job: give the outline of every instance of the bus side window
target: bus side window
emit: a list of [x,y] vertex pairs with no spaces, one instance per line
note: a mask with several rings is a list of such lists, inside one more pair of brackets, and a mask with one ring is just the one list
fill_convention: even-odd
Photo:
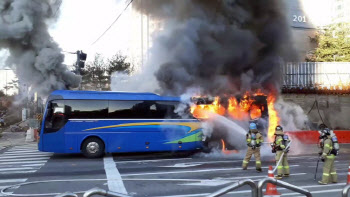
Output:
[[51,101],[48,106],[47,113],[47,117],[46,115],[45,122],[44,133],[50,133],[55,132],[59,130],[63,127],[65,123],[64,118],[64,106],[63,101]]

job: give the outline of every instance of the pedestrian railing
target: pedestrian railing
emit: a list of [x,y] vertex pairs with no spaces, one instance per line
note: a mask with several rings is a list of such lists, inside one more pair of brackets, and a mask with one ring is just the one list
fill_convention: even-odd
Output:
[[258,187],[258,197],[263,197],[263,188],[265,184],[270,183],[293,191],[296,192],[306,195],[308,197],[312,197],[312,194],[307,190],[300,187],[295,186],[288,183],[287,182],[279,181],[273,178],[266,178],[264,179],[259,181],[258,184],[257,189]]
[[57,197],[78,197],[78,195],[70,192],[68,192],[54,196]]
[[[130,197],[130,196],[123,194],[115,192],[109,191],[104,190],[99,188],[94,188],[87,191],[83,194],[83,197],[90,197],[94,195],[100,195],[108,197]],[[79,196],[73,193],[67,192],[66,193],[60,194],[54,197],[77,197]]]
[[346,185],[342,191],[342,197],[348,197],[348,196],[350,189],[350,184],[348,185]]
[[89,197],[95,195],[100,195],[110,197],[130,197],[130,196],[120,193],[109,191],[104,190],[99,188],[94,188],[89,190],[84,193],[83,197]]
[[251,192],[252,197],[256,197],[257,195],[257,187],[255,183],[250,179],[244,179],[246,180],[239,181],[221,189],[207,196],[208,197],[216,197],[221,196],[227,193],[245,185],[249,185],[250,186],[252,191]]

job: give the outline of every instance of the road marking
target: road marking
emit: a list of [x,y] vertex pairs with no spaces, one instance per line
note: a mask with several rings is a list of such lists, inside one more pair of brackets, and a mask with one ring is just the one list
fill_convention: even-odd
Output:
[[5,183],[20,182],[24,182],[28,179],[4,179],[0,180],[0,185],[1,183]]
[[30,151],[35,152],[33,151],[41,152],[36,149],[10,149],[6,152],[21,152],[21,151],[25,152],[26,151]]
[[127,192],[122,180],[121,176],[117,168],[112,156],[109,155],[104,157],[104,167],[106,175],[108,182],[107,180],[108,185],[108,189],[111,191],[127,194]]
[[1,194],[0,192],[0,196],[8,196],[9,194],[13,194],[13,192],[6,192],[6,194]]
[[51,153],[49,152],[43,152],[36,150],[33,149],[33,150],[28,149],[24,150],[11,150],[11,149],[5,152],[10,153]]
[[243,161],[239,160],[236,160],[232,161],[215,161],[199,162],[194,162],[180,163],[170,166],[158,166],[161,167],[180,167],[182,168],[187,167],[200,166],[198,165],[208,164],[215,163],[213,164],[220,163],[232,163],[237,162],[241,163]]
[[[266,178],[266,175],[262,175],[260,176],[244,176],[240,177],[228,178],[218,178],[218,180],[231,180],[244,179],[259,178]],[[290,176],[298,176],[308,174],[306,173],[293,173],[295,174],[290,174]]]
[[192,167],[201,165],[203,164],[188,163],[180,163],[176,164],[172,166],[158,166],[161,167],[168,167],[177,168],[181,168]]
[[[315,191],[311,191],[312,194],[327,193],[332,193],[337,192],[337,193],[343,190],[341,189],[334,189],[330,190],[325,190]],[[300,195],[300,193],[287,193],[283,194],[283,196],[293,196]]]
[[150,160],[134,160],[126,161],[122,161],[114,162],[118,164],[129,163],[134,163],[149,162],[154,162],[169,161],[182,160],[189,159],[193,159],[191,158],[181,158],[177,159],[166,159]]
[[48,157],[51,155],[40,155],[36,156],[24,155],[20,155],[16,156],[0,156],[0,160],[5,159],[20,158],[29,158],[33,157],[37,158],[44,157]]
[[21,170],[32,170],[35,168],[27,167],[22,167],[20,168],[2,168],[1,167],[0,172],[5,171]]
[[214,180],[204,180],[199,182],[193,183],[187,183],[179,184],[177,185],[188,186],[210,186],[208,187],[214,186],[218,186],[230,183],[232,181],[226,181],[220,180],[222,181]]
[[45,164],[43,163],[41,164],[35,164],[23,165],[21,166],[27,167],[31,167],[42,166]]
[[28,155],[32,156],[33,154],[33,156],[38,155],[52,155],[52,153],[36,152],[28,152],[24,153],[20,152],[21,153],[15,152],[9,152],[11,153],[6,152],[1,155],[7,156],[11,156],[24,155]]
[[[8,186],[0,186],[0,191],[5,188],[10,187],[10,185],[6,185]],[[12,189],[17,189],[21,186],[14,186],[12,187],[10,188]],[[1,193],[0,192],[0,194],[1,194]]]
[[41,161],[45,160],[47,161],[47,160],[51,158],[49,157],[44,157],[36,158],[32,158],[28,157],[28,158],[12,159],[0,159],[0,162],[4,162],[19,161],[28,161],[39,160],[43,160]]
[[0,163],[0,165],[4,165],[19,164],[30,164],[43,163],[43,164],[47,162],[47,160],[39,160],[37,161],[20,161],[8,162],[4,162]]
[[[226,168],[208,169],[199,170],[181,171],[171,171],[155,172],[147,173],[129,174],[123,174],[120,176],[139,176],[150,175],[165,174],[169,174],[186,173],[191,173],[204,172],[221,171],[239,170],[243,169],[241,167],[239,168]],[[295,167],[300,165],[290,165],[290,167]],[[264,168],[269,168],[267,167],[261,167]]]
[[4,172],[0,172],[0,174],[20,174],[33,173],[37,171],[38,170],[30,170],[28,171],[18,171]]

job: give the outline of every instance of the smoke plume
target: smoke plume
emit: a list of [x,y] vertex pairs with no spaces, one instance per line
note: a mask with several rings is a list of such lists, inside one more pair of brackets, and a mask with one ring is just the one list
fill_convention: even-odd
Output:
[[133,7],[143,14],[147,14],[155,20],[159,20],[163,25],[162,30],[155,33],[153,39],[153,45],[150,51],[150,58],[141,73],[132,76],[128,83],[123,85],[118,83],[113,85],[114,89],[123,90],[136,86],[138,90],[149,90],[158,91],[165,94],[180,95],[190,88],[201,87],[205,94],[217,95],[241,92],[254,88],[275,89],[279,80],[279,66],[284,61],[291,61],[295,57],[289,37],[289,27],[285,19],[282,2],[278,0],[187,0],[154,0],[150,1],[134,0]]
[[70,88],[79,86],[81,78],[69,71],[66,65],[62,64],[64,60],[64,55],[60,52],[62,51],[53,40],[48,31],[48,23],[54,21],[61,0],[0,0],[0,50],[5,49],[9,50],[10,54],[5,63],[14,69],[17,76],[21,83],[31,87],[31,91],[35,91],[42,95],[47,95],[53,90]]

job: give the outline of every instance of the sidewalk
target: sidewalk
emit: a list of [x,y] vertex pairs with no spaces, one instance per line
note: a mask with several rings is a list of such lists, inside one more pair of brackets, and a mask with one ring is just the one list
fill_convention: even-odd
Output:
[[0,151],[8,147],[19,145],[30,144],[34,144],[38,142],[25,142],[26,134],[25,132],[11,132],[7,131],[5,132],[1,132],[2,137],[0,137]]

